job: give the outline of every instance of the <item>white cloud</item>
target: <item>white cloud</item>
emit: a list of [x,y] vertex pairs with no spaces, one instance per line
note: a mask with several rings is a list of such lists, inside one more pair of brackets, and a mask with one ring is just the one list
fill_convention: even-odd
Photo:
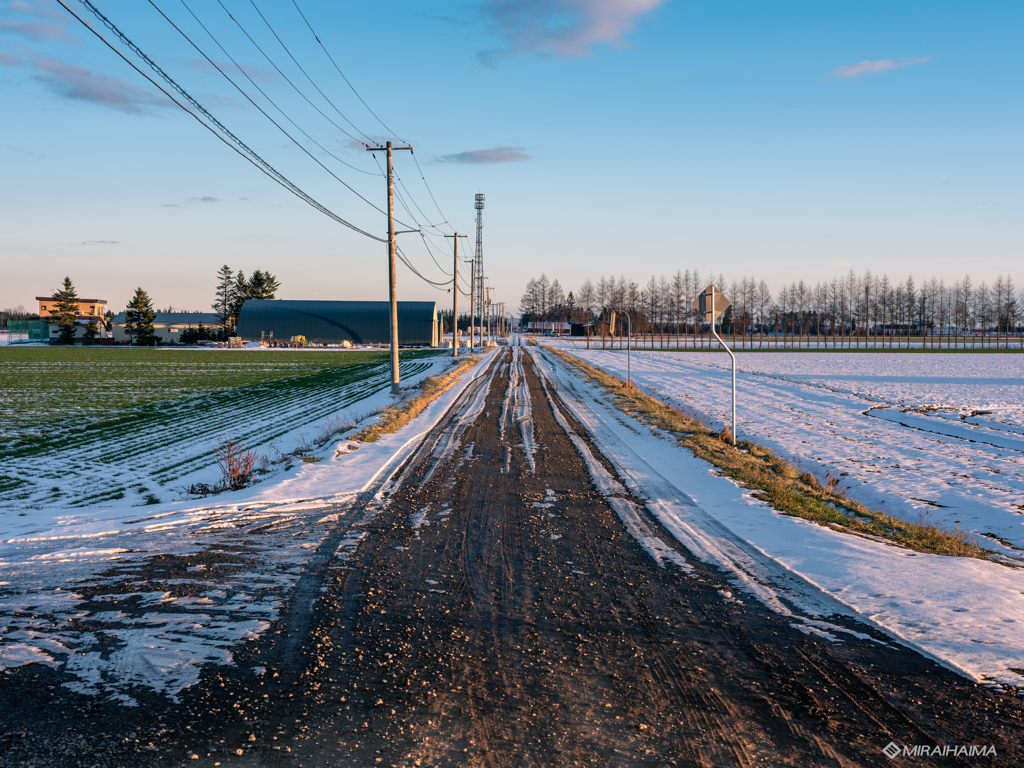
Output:
[[897,60],[887,59],[872,61],[868,60],[855,64],[839,66],[831,72],[831,76],[837,78],[849,78],[907,67],[924,63],[930,61],[930,57],[918,57],[914,58],[906,58]]
[[466,164],[495,164],[522,161],[530,159],[530,156],[521,151],[523,147],[498,147],[492,149],[474,150],[447,155],[437,158],[438,162],[452,162]]
[[487,64],[502,56],[515,53],[544,53],[565,57],[576,57],[589,55],[593,46],[601,43],[622,47],[626,46],[625,35],[633,30],[639,18],[664,4],[667,0],[486,0],[482,13],[490,21],[491,31],[507,42],[507,50],[480,52],[481,59]]

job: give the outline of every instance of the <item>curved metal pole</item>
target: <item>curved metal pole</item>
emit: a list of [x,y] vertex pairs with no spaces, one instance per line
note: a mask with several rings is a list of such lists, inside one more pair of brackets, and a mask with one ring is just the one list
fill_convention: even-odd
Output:
[[623,310],[612,310],[613,315],[617,313],[625,315],[627,326],[627,378],[628,384],[631,388],[631,366],[630,351],[631,329],[631,320],[629,314]]
[[714,291],[712,291],[710,296],[711,302],[711,331],[720,344],[729,354],[732,360],[732,445],[736,446],[736,359],[734,354],[730,348],[725,345],[715,329],[714,298]]

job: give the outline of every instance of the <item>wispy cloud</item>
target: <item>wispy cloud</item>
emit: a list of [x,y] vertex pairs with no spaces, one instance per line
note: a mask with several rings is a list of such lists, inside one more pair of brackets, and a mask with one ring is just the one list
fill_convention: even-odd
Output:
[[491,149],[474,150],[441,156],[437,158],[437,162],[450,162],[468,164],[495,164],[530,160],[531,156],[524,153],[522,147],[499,147]]
[[[216,61],[215,65],[228,74],[245,74],[254,80],[271,81],[278,78],[278,73],[247,64],[237,65],[230,62]],[[187,59],[186,64],[195,70],[215,72],[214,65],[205,59]]]
[[12,14],[32,17],[43,21],[8,21],[0,22],[0,29],[6,32],[18,35],[37,42],[54,41],[72,41],[74,37],[66,26],[72,18],[52,0],[36,0],[30,3],[23,0],[15,0],[7,7]]
[[43,83],[56,93],[68,99],[85,101],[136,114],[147,112],[147,107],[168,105],[162,97],[117,78],[98,74],[78,66],[43,57],[21,59],[8,55],[0,55],[0,64],[10,67],[26,68],[33,71],[33,78]]
[[9,6],[11,11],[19,14],[51,19],[60,23],[66,23],[72,19],[63,9],[59,8],[57,3],[52,0],[36,0],[30,3],[23,0],[13,0]]
[[146,107],[155,106],[166,106],[165,100],[148,91],[117,78],[98,74],[84,68],[50,59],[39,58],[34,61],[35,78],[46,84],[65,98],[90,102],[132,113],[144,113]]
[[40,21],[36,22],[6,21],[0,23],[0,29],[38,42],[45,41],[71,41],[73,37],[68,30],[61,26],[47,22]]
[[906,58],[895,60],[890,59],[876,60],[868,60],[855,64],[839,66],[830,73],[831,78],[851,78],[922,64],[930,61],[932,57],[917,57],[915,58]]
[[161,208],[162,207],[181,207],[177,204],[162,204]]
[[200,197],[196,197],[188,198],[189,202],[214,203],[223,201],[221,199],[213,196],[204,196]]
[[107,240],[91,240],[89,241],[84,241],[80,244],[89,246],[96,245],[110,245],[119,244],[121,241]]
[[507,55],[528,53],[551,54],[563,57],[575,57],[591,55],[593,46],[603,43],[622,48],[626,45],[625,35],[633,30],[638,20],[668,0],[486,0],[482,12],[494,34],[506,42],[506,49],[479,52],[480,59],[486,65],[493,65],[495,61]]

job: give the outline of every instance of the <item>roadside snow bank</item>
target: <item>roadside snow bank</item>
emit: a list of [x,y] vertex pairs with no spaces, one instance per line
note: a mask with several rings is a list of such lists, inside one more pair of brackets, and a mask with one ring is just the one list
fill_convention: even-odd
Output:
[[[406,425],[372,443],[356,444],[342,438],[317,452],[318,462],[295,462],[288,470],[245,489],[209,498],[128,508],[114,507],[29,509],[24,516],[0,515],[0,672],[34,662],[61,668],[72,677],[65,685],[82,694],[100,695],[131,705],[130,688],[139,685],[172,697],[198,680],[203,664],[231,664],[233,646],[258,636],[270,626],[305,565],[331,531],[359,524],[359,513],[351,505],[359,493],[395,472],[463,390],[489,367],[481,363]],[[357,547],[361,534],[356,527],[344,540]]]
[[[653,515],[698,557],[733,572],[739,584],[776,609],[788,613],[788,605],[808,613],[849,612],[942,663],[978,681],[1022,686],[1024,679],[1024,572],[986,561],[921,554],[827,528],[778,513],[677,445],[674,440],[635,421],[616,408],[600,388],[587,382],[546,352],[541,363],[557,383],[559,395],[588,429],[632,492],[648,500]],[[634,379],[637,375],[637,360],[634,356]]]

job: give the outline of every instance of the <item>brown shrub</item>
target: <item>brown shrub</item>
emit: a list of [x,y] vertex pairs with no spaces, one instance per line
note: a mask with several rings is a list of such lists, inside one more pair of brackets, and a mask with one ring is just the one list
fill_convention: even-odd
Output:
[[240,441],[230,439],[219,444],[214,450],[217,460],[223,476],[224,483],[230,490],[238,490],[246,485],[259,459],[258,454],[244,446]]

